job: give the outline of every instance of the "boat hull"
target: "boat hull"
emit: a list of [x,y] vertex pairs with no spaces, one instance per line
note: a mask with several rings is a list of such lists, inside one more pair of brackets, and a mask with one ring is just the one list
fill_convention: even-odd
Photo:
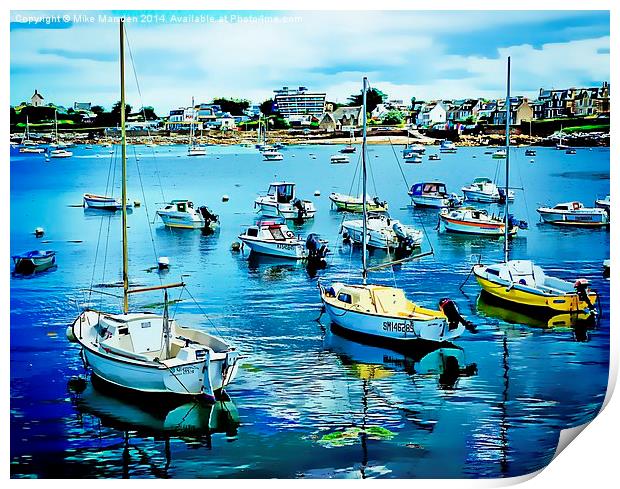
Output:
[[465,200],[474,202],[487,203],[495,203],[500,201],[500,194],[492,194],[471,190],[462,189],[464,196]]
[[568,212],[555,212],[538,209],[537,211],[544,222],[551,224],[570,226],[592,227],[609,226],[609,218],[605,212],[596,213]]
[[[495,298],[506,302],[513,306],[523,306],[541,312],[546,311],[556,311],[568,313],[587,310],[588,306],[584,302],[580,301],[576,293],[569,293],[553,295],[543,293],[535,289],[517,284],[510,285],[509,283],[503,281],[491,280],[483,272],[484,266],[480,265],[476,265],[473,269],[474,275],[478,283],[483,290]],[[597,294],[592,291],[589,295],[590,300],[594,304],[597,298]]]
[[[439,216],[444,226],[444,228],[447,232],[465,234],[479,235],[494,236],[498,237],[504,235],[505,229],[504,224],[482,223],[477,222],[453,219],[442,215]],[[510,230],[510,234],[513,235],[517,233],[516,228]]]
[[[256,205],[260,214],[265,217],[282,217],[286,219],[297,219],[299,214],[298,209],[289,204],[278,204],[262,202],[257,202]],[[317,210],[306,207],[306,212],[302,219],[308,219],[313,218]]]
[[332,323],[341,328],[351,335],[359,335],[385,342],[405,343],[423,340],[434,342],[441,342],[454,340],[464,332],[464,326],[460,325],[450,331],[447,321],[440,319],[429,321],[421,321],[400,317],[383,316],[353,311],[338,307],[324,300],[323,303]]
[[418,207],[435,208],[449,207],[449,199],[445,197],[417,196],[411,196],[411,199],[414,205]]
[[[85,195],[83,198],[83,203],[85,208],[97,209],[106,210],[111,210],[113,211],[122,209],[122,203],[117,200],[117,199],[99,196],[89,196]],[[127,203],[126,207],[131,207],[131,203]]]
[[20,274],[28,274],[40,272],[47,270],[55,265],[55,255],[38,258],[25,258],[15,257],[14,260],[15,265],[14,272]]
[[165,226],[173,228],[184,229],[200,229],[204,228],[205,224],[204,220],[196,220],[188,219],[187,215],[177,216],[179,215],[170,214],[158,213],[162,220]]
[[301,243],[293,244],[277,242],[268,242],[254,239],[242,236],[238,238],[254,253],[285,258],[296,259],[303,259],[306,255],[303,245]]

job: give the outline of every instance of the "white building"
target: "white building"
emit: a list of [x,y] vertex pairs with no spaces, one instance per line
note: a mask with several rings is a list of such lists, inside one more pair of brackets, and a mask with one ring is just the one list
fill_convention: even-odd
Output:
[[43,106],[44,102],[43,101],[44,99],[42,95],[35,89],[34,93],[31,98],[31,105],[35,107],[38,107]]
[[286,119],[291,116],[304,115],[309,115],[320,118],[325,111],[326,93],[309,92],[307,88],[302,86],[295,89],[291,89],[284,87],[279,90],[275,90],[274,105],[274,111],[280,112]]
[[448,107],[441,101],[436,102],[431,102],[424,105],[416,120],[416,125],[424,127],[431,127],[436,124],[446,123],[447,119]]

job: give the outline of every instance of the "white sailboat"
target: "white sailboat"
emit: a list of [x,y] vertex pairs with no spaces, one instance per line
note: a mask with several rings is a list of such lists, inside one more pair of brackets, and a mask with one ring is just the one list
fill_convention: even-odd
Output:
[[[365,204],[366,196],[366,136],[367,118],[366,109],[367,79],[363,78],[363,122],[362,167],[363,224],[362,241],[362,284],[332,283],[329,287],[319,283],[320,296],[325,309],[333,324],[350,334],[372,339],[376,341],[401,342],[425,340],[436,342],[448,341],[456,338],[462,334],[465,328],[463,323],[452,316],[449,320],[444,312],[425,308],[418,305],[407,299],[403,290],[398,288],[366,283],[369,270],[390,266],[394,263],[371,268],[367,267],[367,244],[368,240],[367,225],[368,218]],[[411,257],[401,261],[416,258]]]
[[[598,298],[597,292],[590,290],[588,279],[577,279],[574,283],[547,275],[541,267],[536,265],[530,260],[509,260],[509,199],[505,199],[504,226],[504,262],[490,265],[480,264],[474,265],[472,271],[478,283],[486,294],[505,304],[546,314],[562,312],[571,313],[585,313],[593,317],[597,314],[593,304]],[[507,61],[506,134],[506,161],[505,165],[506,169],[505,190],[507,195],[509,190],[510,148],[510,56]]]
[[196,117],[196,113],[194,99],[192,96],[192,118],[190,122],[190,130],[188,152],[187,152],[188,156],[206,156],[207,153],[204,147],[196,144],[195,137],[194,121]]
[[[234,378],[237,372],[238,351],[226,342],[201,330],[183,327],[168,315],[168,289],[185,286],[181,283],[130,289],[128,273],[126,166],[125,99],[124,82],[124,23],[121,19],[120,24],[122,189],[123,312],[119,314],[111,312],[88,309],[81,313],[67,329],[67,337],[80,345],[83,362],[92,369],[93,375],[111,384],[137,392],[197,397],[214,400],[219,392]],[[163,316],[147,312],[129,312],[129,295],[156,290],[164,290]]]

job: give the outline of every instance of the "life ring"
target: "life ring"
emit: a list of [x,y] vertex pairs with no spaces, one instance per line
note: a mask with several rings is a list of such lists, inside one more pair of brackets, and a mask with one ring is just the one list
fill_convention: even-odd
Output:
[[288,238],[292,238],[294,237],[294,233],[290,230],[286,232],[286,237]]
[[579,208],[579,203],[575,202],[573,202],[573,210],[578,210]]

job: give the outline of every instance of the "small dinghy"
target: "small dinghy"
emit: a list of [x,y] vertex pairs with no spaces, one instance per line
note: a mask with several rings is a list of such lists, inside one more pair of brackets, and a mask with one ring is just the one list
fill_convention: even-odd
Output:
[[30,274],[43,271],[48,269],[55,265],[55,251],[45,251],[35,250],[12,256],[15,265],[14,272],[18,274]]
[[531,156],[529,157],[536,156],[536,151],[532,149],[529,149],[525,151],[525,156]]
[[201,229],[213,232],[219,225],[219,217],[211,212],[206,206],[201,206],[197,211],[194,207],[193,202],[185,199],[178,199],[166,204],[164,208],[158,210],[156,213],[162,220],[165,226],[172,228],[193,229]]
[[287,182],[272,182],[269,187],[267,194],[257,197],[254,204],[260,214],[265,217],[282,217],[286,219],[293,219],[304,220],[314,218],[316,209],[311,201],[297,199],[295,189],[295,183]]
[[[363,196],[356,197],[348,195],[333,192],[330,194],[329,198],[339,211],[345,211],[359,213],[363,212]],[[378,212],[386,212],[388,209],[388,205],[386,201],[382,201],[377,197],[372,198],[367,195],[366,202],[366,207],[367,211]]]
[[[117,198],[87,193],[83,195],[83,204],[84,208],[88,208],[95,209],[116,211],[122,209],[122,204],[121,200]],[[133,205],[128,201],[126,206],[129,208]]]
[[446,140],[445,140],[440,143],[440,148],[439,148],[441,153],[456,153],[457,149],[455,144],[453,142]]
[[429,155],[429,160],[432,161],[436,161],[440,160],[440,156],[436,154],[433,154]]
[[349,145],[350,146],[346,146],[346,147],[339,150],[340,153],[348,154],[355,153],[356,151],[356,147]]
[[500,149],[493,153],[492,156],[493,159],[506,159],[506,150],[502,149]]
[[601,208],[586,208],[581,202],[573,201],[574,202],[560,203],[551,208],[549,207],[541,207],[536,210],[544,222],[558,225],[592,227],[603,226],[609,225],[609,216],[606,210]]

